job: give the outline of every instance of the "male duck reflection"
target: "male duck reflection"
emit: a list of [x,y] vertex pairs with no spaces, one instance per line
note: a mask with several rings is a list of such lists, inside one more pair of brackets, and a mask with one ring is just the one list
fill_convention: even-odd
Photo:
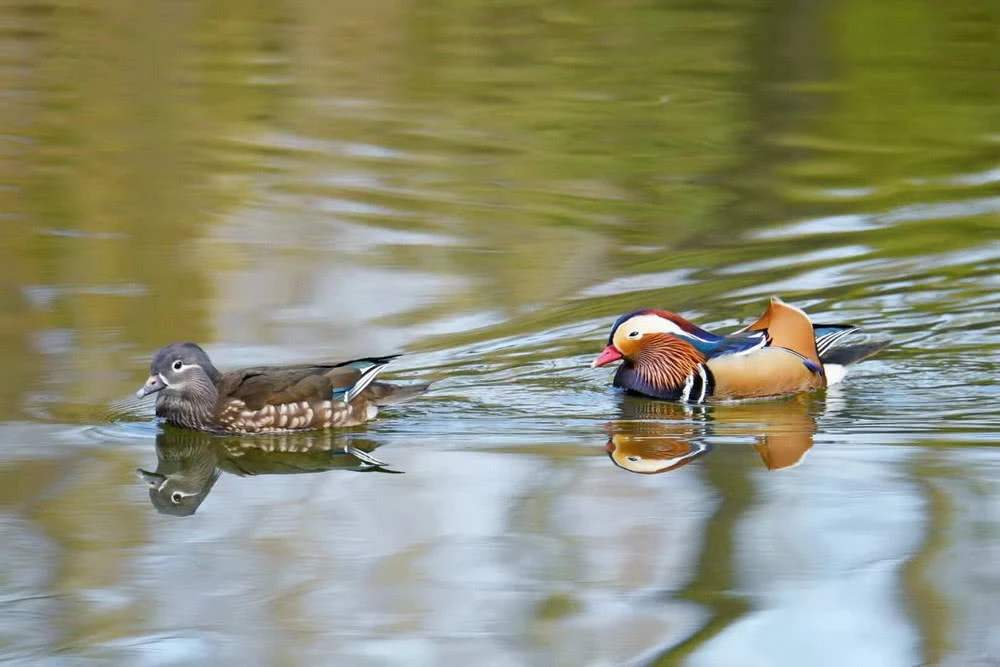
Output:
[[690,424],[679,423],[675,425],[654,421],[620,421],[608,425],[609,438],[605,447],[609,457],[614,464],[631,472],[646,474],[657,474],[678,469],[707,453],[712,447],[696,435],[695,430]]
[[368,453],[376,448],[371,445],[361,445],[355,440],[346,447],[328,430],[302,434],[271,434],[251,438],[221,437],[201,432],[167,426],[156,437],[157,466],[155,472],[137,468],[138,477],[149,487],[150,501],[159,512],[176,516],[188,516],[194,514],[210,492],[223,471],[238,476],[249,476],[267,474],[294,474],[320,472],[336,469],[361,471],[398,472],[385,468],[383,463]]
[[214,366],[205,352],[194,343],[174,343],[161,348],[152,359],[149,378],[137,392],[139,399],[156,392],[156,414],[171,424],[202,431],[237,433],[270,433],[355,426],[376,418],[379,407],[409,399],[426,391],[428,384],[401,386],[373,381],[395,356],[362,358],[338,363],[247,368],[222,374]]
[[691,408],[674,403],[655,402],[632,399],[624,404],[623,419],[608,424],[609,438],[605,447],[612,462],[619,467],[636,473],[655,474],[675,470],[712,451],[708,439],[753,438],[753,446],[765,467],[772,471],[796,466],[811,448],[816,430],[815,412],[823,409],[822,402],[803,394],[788,399],[749,403],[733,403],[716,406],[697,420],[692,419]]
[[780,395],[823,388],[840,381],[845,375],[845,367],[871,356],[886,346],[887,340],[844,345],[843,338],[859,329],[852,325],[814,325],[803,311],[774,297],[764,314],[753,324],[733,334],[720,335],[709,332],[672,312],[645,308],[622,316],[613,324],[607,346],[591,366],[599,367],[621,360],[622,364],[614,377],[614,385],[635,393],[659,399],[699,403],[712,399],[737,399]]

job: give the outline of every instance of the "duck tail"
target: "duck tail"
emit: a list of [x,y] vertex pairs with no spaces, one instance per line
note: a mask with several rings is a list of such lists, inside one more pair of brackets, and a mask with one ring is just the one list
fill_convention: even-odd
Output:
[[424,383],[405,385],[397,385],[385,383],[377,383],[371,386],[372,394],[371,400],[378,406],[382,406],[396,404],[408,401],[421,395],[428,391],[431,383]]
[[885,348],[890,344],[891,340],[875,340],[846,345],[838,345],[824,351],[820,358],[824,365],[834,365],[845,366],[857,363],[873,356]]

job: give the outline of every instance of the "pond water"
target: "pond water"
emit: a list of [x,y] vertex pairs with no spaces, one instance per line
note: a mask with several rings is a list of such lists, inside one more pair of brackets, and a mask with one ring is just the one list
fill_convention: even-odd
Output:
[[[48,1],[6,3],[1,10],[0,256],[0,659],[31,664],[646,665],[993,665],[1000,659],[1000,428],[1000,5],[986,0],[847,2],[316,2],[113,2],[92,8]],[[611,389],[609,370],[588,368],[616,315],[641,306],[663,307],[720,330],[755,319],[773,293],[825,320],[854,322],[894,343],[833,389],[788,399],[692,408],[625,397]],[[435,382],[430,394],[347,432],[251,441],[164,430],[133,396],[157,347],[175,339],[202,342],[220,368],[404,352],[391,377]],[[164,475],[190,495],[179,505],[148,491],[135,468]],[[623,455],[679,460],[662,474],[633,474],[619,465]],[[349,445],[390,464],[373,470],[342,452]]]

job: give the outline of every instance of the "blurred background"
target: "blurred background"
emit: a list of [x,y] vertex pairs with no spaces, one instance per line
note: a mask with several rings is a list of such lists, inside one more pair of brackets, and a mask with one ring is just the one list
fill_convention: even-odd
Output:
[[[993,665],[1000,659],[1000,637],[990,630],[1000,608],[1000,153],[1000,5],[989,0],[793,2],[278,1],[14,2],[0,4],[0,660],[26,664],[651,665]],[[608,369],[589,370],[615,316],[642,305],[671,309],[712,327],[731,327],[756,317],[775,293],[821,320],[854,322],[896,343],[829,391],[784,400],[692,409],[625,398],[611,390]],[[222,440],[158,429],[150,405],[132,400],[156,348],[175,339],[202,342],[220,367],[404,352],[394,377],[436,381],[433,393],[352,431],[276,442]],[[182,509],[148,491],[137,466],[196,493]],[[339,451],[348,444],[371,451],[401,475],[367,470]],[[613,451],[664,464],[662,474],[633,474]]]

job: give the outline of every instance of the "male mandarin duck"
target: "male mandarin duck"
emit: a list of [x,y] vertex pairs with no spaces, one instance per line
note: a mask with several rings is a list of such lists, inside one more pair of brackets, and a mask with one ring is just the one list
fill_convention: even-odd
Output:
[[424,392],[428,384],[404,386],[373,382],[377,376],[394,357],[372,357],[327,364],[256,367],[221,373],[214,366],[205,352],[194,343],[174,343],[161,348],[152,359],[149,378],[136,393],[139,399],[157,392],[156,414],[175,426],[219,433],[273,433],[360,425],[376,417],[380,406],[402,401]]
[[773,396],[823,388],[844,378],[846,366],[871,356],[886,346],[888,341],[864,342],[851,345],[842,344],[844,337],[858,330],[856,326],[814,324],[803,311],[774,297],[762,317],[748,327],[729,335],[714,334],[671,312],[653,309],[638,310],[619,317],[613,325],[607,345],[591,367],[599,367],[621,360],[622,364],[615,375],[614,385],[635,393],[658,399],[700,403],[712,399],[737,399]]

